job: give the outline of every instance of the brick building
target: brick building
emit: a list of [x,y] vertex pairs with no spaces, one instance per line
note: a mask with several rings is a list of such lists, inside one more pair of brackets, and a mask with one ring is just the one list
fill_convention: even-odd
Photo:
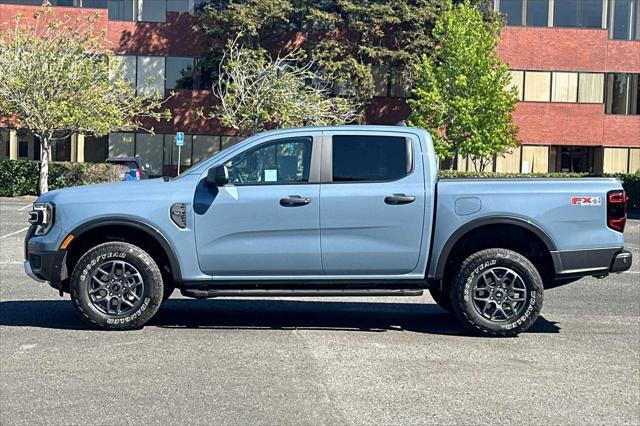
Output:
[[[638,85],[640,70],[640,0],[495,0],[495,7],[506,14],[507,26],[502,30],[499,54],[509,64],[520,98],[514,117],[518,127],[522,146],[504,157],[497,157],[491,166],[496,171],[544,172],[549,171],[640,172],[640,99]],[[215,121],[196,118],[192,113],[196,108],[212,106],[211,82],[199,64],[204,42],[192,31],[193,17],[188,13],[203,0],[50,0],[58,12],[68,14],[98,13],[97,27],[106,30],[109,46],[116,53],[119,70],[138,87],[143,87],[150,77],[158,89],[179,93],[167,103],[174,116],[170,122],[156,125],[154,135],[139,133],[113,133],[103,138],[75,135],[55,146],[53,160],[101,162],[108,156],[140,156],[151,175],[175,174],[177,158],[174,137],[176,131],[184,131],[186,135],[181,163],[183,170],[238,140],[229,130],[219,127]],[[366,119],[369,123],[392,124],[406,118],[409,110],[404,100],[409,93],[403,81],[391,72],[378,72],[377,95],[367,108]],[[32,135],[21,129],[1,128],[0,133],[0,158],[39,159],[39,145]],[[12,24],[16,13],[31,14],[42,0],[0,0],[0,25]],[[459,159],[459,169],[474,169],[465,159]]]

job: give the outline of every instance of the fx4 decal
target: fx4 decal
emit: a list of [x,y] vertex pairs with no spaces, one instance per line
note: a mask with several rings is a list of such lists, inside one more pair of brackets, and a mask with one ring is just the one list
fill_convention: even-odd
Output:
[[600,206],[601,204],[601,197],[586,197],[582,196],[584,197],[572,197],[571,200],[571,204],[573,205],[584,206]]

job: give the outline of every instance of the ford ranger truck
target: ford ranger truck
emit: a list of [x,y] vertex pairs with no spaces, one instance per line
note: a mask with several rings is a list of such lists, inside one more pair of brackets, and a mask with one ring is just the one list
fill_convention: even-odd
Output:
[[277,130],[258,134],[220,152],[172,180],[158,179],[77,187],[48,192],[39,197],[29,215],[31,226],[26,237],[24,267],[29,277],[48,282],[62,294],[68,292],[81,317],[98,328],[117,330],[140,328],[149,321],[176,288],[187,297],[202,298],[233,296],[420,296],[426,289],[443,309],[453,313],[471,332],[491,336],[511,336],[526,330],[536,321],[543,304],[543,291],[590,275],[599,278],[631,268],[632,254],[624,249],[623,231],[626,219],[626,196],[618,179],[522,179],[438,180],[436,156],[430,135],[422,129],[390,126],[347,126]]

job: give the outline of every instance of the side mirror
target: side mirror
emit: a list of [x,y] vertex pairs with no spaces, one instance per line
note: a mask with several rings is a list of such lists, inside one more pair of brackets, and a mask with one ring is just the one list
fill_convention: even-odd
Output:
[[216,187],[223,186],[229,182],[229,178],[227,168],[223,165],[213,167],[209,169],[206,180],[207,186],[212,187]]

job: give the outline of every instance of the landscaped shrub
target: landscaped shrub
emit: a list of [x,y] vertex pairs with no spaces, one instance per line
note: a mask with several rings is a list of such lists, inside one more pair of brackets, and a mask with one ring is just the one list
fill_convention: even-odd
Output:
[[474,179],[489,178],[570,178],[593,177],[613,177],[618,178],[622,181],[623,187],[629,197],[629,206],[633,208],[640,208],[640,174],[619,173],[615,174],[600,174],[578,173],[534,173],[530,174],[512,173],[471,172],[447,170],[443,170],[439,172],[439,177],[443,179],[462,178]]
[[[66,187],[99,183],[120,181],[122,176],[122,166],[107,164],[52,162],[49,166],[49,189],[52,190]],[[39,161],[3,160],[0,163],[0,196],[38,195]]]

